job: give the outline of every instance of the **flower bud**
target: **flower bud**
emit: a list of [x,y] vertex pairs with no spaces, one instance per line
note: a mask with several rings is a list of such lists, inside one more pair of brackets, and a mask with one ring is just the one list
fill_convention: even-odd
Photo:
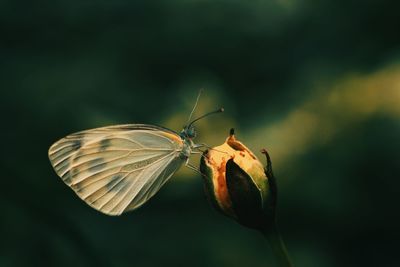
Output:
[[236,220],[241,224],[248,227],[261,230],[271,223],[275,221],[276,191],[276,186],[272,171],[271,162],[268,154],[265,149],[261,151],[267,156],[267,166],[265,169],[262,164],[252,152],[243,144],[235,138],[233,129],[231,129],[230,135],[222,145],[210,149],[204,152],[200,164],[200,170],[203,175],[206,195],[216,209],[226,215]]

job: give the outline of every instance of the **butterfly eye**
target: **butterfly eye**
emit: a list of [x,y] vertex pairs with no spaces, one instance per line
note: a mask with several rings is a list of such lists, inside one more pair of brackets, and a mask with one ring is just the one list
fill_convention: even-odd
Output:
[[190,138],[195,138],[196,136],[196,131],[194,127],[195,126],[191,126],[188,130],[187,132],[187,136]]

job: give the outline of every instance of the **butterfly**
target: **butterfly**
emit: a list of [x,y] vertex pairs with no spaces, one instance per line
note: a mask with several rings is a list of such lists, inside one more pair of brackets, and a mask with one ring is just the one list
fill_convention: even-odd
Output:
[[143,124],[130,124],[110,126],[92,129],[74,133],[63,138],[53,144],[48,151],[50,161],[55,171],[62,179],[79,197],[96,210],[108,215],[118,215],[139,208],[157,193],[160,189],[183,164],[193,169],[188,161],[191,154],[202,153],[195,150],[203,146],[192,141],[196,136],[196,131],[193,124],[200,119],[215,113],[223,112],[223,108],[208,113],[189,122],[197,104],[200,94],[189,117],[188,123],[179,134],[172,130],[159,126]]

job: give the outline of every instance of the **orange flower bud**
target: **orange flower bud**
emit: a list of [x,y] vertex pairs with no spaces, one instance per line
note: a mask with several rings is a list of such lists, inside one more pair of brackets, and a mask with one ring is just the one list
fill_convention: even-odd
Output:
[[271,163],[268,153],[264,150],[261,152],[266,155],[268,164],[266,170],[254,154],[242,143],[235,138],[233,129],[231,129],[230,135],[222,145],[215,147],[204,152],[200,165],[200,169],[204,177],[206,195],[217,210],[230,217],[238,221],[239,223],[248,227],[260,230],[275,219],[276,187],[272,172]]

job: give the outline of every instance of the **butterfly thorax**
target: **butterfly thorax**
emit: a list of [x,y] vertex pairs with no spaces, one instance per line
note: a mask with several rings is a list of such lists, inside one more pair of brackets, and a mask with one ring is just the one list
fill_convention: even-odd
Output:
[[193,141],[191,139],[187,138],[182,138],[183,142],[183,146],[179,156],[181,157],[179,158],[185,159],[189,158],[190,154],[191,156],[192,149],[194,145]]
[[195,129],[193,125],[188,125],[190,126],[185,126],[179,134],[182,139],[184,144],[181,152],[180,155],[181,158],[188,158],[191,154],[192,149],[194,146],[192,139],[196,137],[196,133]]

